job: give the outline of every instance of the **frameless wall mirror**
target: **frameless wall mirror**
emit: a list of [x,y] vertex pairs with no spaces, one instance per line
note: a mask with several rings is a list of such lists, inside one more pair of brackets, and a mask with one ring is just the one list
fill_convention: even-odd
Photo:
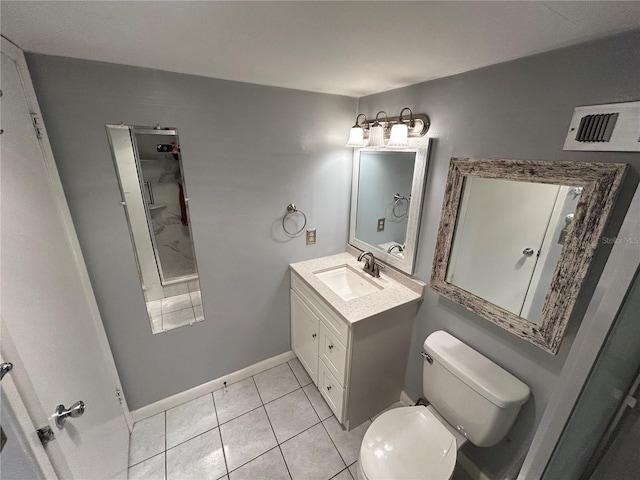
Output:
[[107,133],[111,146],[122,197],[122,204],[125,210],[145,302],[153,333],[165,332],[172,329],[204,320],[199,280],[192,236],[185,182],[182,172],[182,161],[177,130],[120,125],[106,125]]
[[431,139],[417,141],[415,148],[398,150],[381,148],[373,149],[355,149],[354,155],[349,244],[357,248],[370,251],[379,259],[409,274],[413,273],[423,199],[425,180]]
[[543,162],[453,158],[451,161],[435,255],[431,286],[437,292],[463,305],[487,319],[552,353],[557,353],[564,331],[610,213],[626,170],[626,165],[567,162]]

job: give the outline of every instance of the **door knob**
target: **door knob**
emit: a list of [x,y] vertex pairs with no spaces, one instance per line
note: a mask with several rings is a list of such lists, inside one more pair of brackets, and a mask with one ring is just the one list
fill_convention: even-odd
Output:
[[54,414],[55,422],[58,428],[62,429],[68,417],[75,418],[82,416],[85,410],[85,404],[82,400],[75,403],[68,409],[62,404],[57,406]]
[[531,248],[525,248],[522,253],[526,256],[532,256],[534,254],[534,250]]
[[13,364],[9,362],[4,362],[0,364],[0,380],[10,371],[12,370],[13,366]]

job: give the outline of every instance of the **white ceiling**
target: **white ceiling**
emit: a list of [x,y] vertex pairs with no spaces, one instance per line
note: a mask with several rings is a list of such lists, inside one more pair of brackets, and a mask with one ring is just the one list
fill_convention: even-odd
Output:
[[352,96],[361,96],[474,69],[640,27],[640,1],[513,2],[509,1],[433,2],[382,2],[330,1],[326,2],[216,1],[106,1],[1,1],[1,33],[26,51],[137,66],[253,83]]

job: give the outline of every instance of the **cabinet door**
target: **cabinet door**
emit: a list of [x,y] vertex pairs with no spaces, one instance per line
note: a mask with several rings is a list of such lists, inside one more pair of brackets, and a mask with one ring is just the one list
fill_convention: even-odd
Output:
[[292,340],[292,348],[295,353],[315,384],[317,385],[318,361],[318,347],[319,319],[310,309],[297,293],[291,290],[290,294],[291,302],[291,318]]

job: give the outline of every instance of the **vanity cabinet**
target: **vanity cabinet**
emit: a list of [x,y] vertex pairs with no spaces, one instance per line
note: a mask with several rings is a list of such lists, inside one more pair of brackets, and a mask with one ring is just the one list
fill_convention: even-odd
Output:
[[412,327],[418,304],[414,302],[396,307],[356,322],[351,322],[344,318],[324,299],[292,270],[291,275],[291,328],[292,348],[339,422],[348,430],[354,428],[399,400],[404,381],[404,377],[410,346]]

